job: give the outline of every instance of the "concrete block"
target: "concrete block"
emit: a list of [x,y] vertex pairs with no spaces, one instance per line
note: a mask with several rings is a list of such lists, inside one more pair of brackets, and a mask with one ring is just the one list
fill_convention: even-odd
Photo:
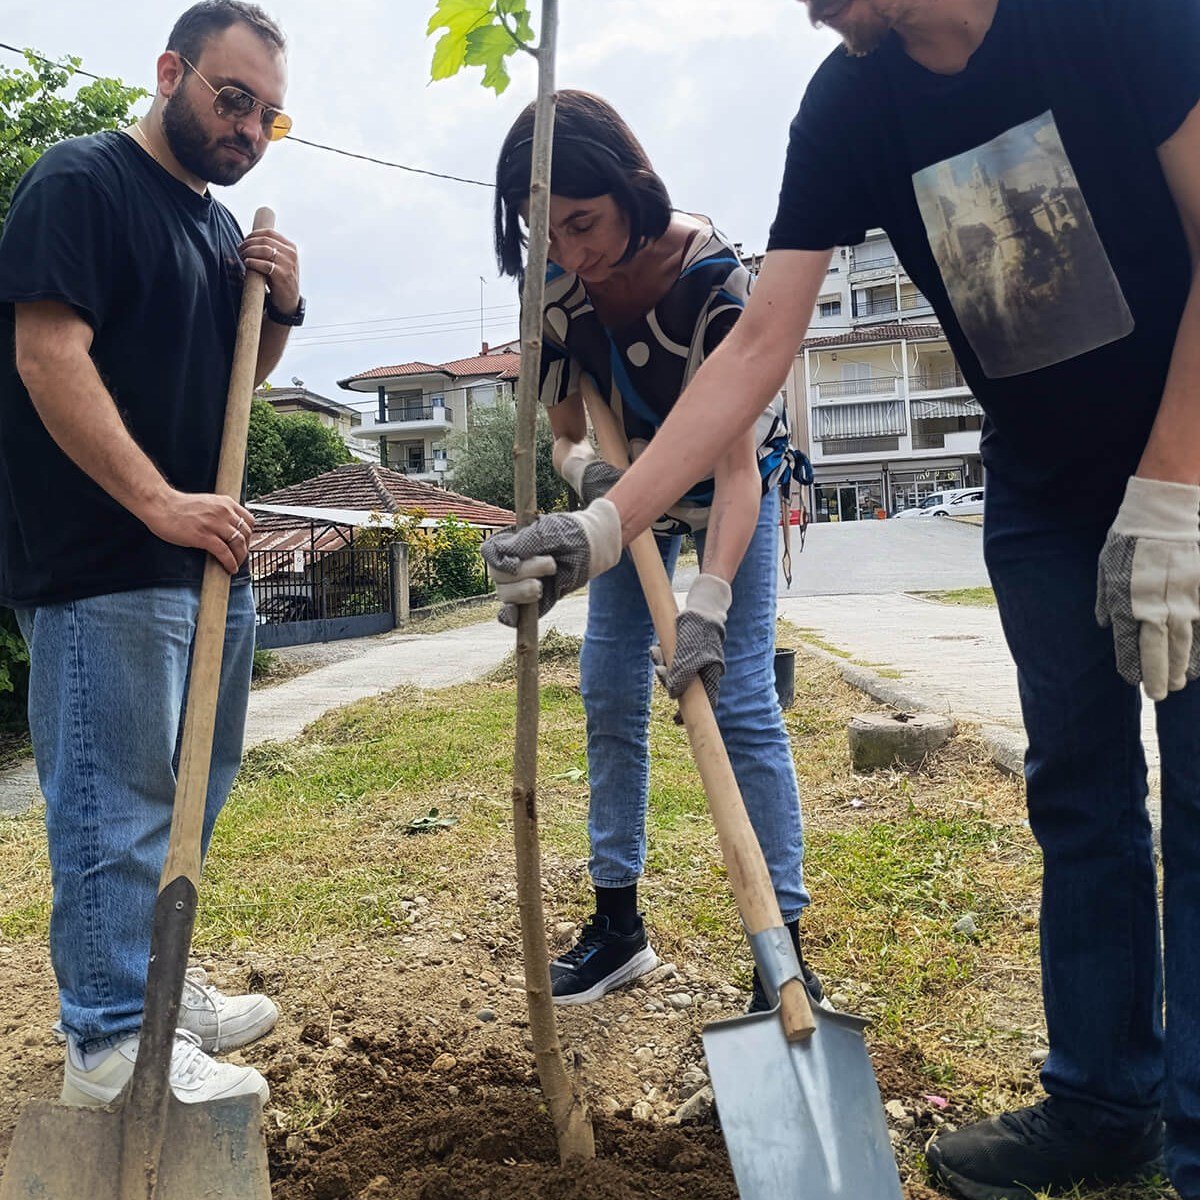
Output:
[[852,765],[856,771],[865,772],[897,765],[918,768],[927,755],[942,746],[955,733],[955,722],[950,716],[928,712],[915,714],[901,712],[860,714],[851,719],[847,728]]

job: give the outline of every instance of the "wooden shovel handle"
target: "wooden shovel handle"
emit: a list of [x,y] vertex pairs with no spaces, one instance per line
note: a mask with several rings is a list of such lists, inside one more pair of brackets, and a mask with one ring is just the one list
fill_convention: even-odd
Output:
[[[696,678],[680,698],[680,708],[718,837],[737,906],[748,934],[753,935],[783,924],[765,860],[747,813],[713,712],[702,683]],[[652,532],[647,531],[635,538],[629,547],[665,659],[669,663],[674,656],[677,609],[672,589]],[[583,397],[603,458],[613,466],[629,466],[628,447],[611,408],[600,397],[590,380],[583,380]],[[784,1031],[790,1042],[811,1036],[815,1026],[807,991],[799,979],[788,980],[779,993]]]
[[[200,872],[200,845],[210,766],[227,616],[230,576],[216,559],[208,557],[205,564],[190,673],[169,847],[159,890],[183,874],[198,887]],[[245,467],[248,430],[254,388],[267,279],[259,271],[246,271],[228,393],[215,491],[236,500],[240,499]],[[274,228],[275,212],[265,206],[255,213],[253,230]]]

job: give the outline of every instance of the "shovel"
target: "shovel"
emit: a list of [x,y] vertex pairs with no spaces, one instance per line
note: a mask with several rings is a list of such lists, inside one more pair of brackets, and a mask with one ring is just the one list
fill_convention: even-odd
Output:
[[[193,651],[169,844],[154,913],[143,1023],[135,1067],[127,1088],[105,1108],[72,1107],[47,1101],[30,1101],[18,1123],[0,1190],[0,1200],[269,1200],[270,1188],[260,1100],[255,1095],[188,1105],[177,1100],[168,1084],[168,1073],[197,903],[201,839],[231,577],[212,557],[206,560]],[[264,275],[246,272],[215,490],[236,499],[240,496],[265,288]],[[254,229],[272,228],[275,214],[265,207],[255,214]]]
[[[741,1200],[903,1200],[877,1084],[862,1034],[866,1020],[811,1006],[792,941],[781,917],[764,858],[745,809],[703,683],[695,679],[680,699],[680,708],[717,832],[729,879],[763,984],[775,1005],[771,1011],[713,1023],[702,1034],[722,1128]],[[645,532],[628,546],[667,662],[674,656],[677,607],[653,534]],[[582,391],[603,458],[615,466],[629,465],[626,441],[611,409],[585,379]]]

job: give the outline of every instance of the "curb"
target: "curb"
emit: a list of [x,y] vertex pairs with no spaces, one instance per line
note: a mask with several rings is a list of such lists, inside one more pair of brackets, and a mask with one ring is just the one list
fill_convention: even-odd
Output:
[[[850,686],[898,711],[943,713],[958,719],[944,703],[931,698],[823,649],[801,641],[801,653],[833,665]],[[1023,731],[996,724],[980,725],[981,736],[994,762],[1004,773],[1022,777],[1027,742]]]

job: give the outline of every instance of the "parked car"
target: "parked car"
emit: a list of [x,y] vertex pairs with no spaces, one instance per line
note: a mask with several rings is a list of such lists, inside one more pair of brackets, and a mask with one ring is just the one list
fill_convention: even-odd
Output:
[[946,489],[932,493],[923,499],[919,506],[903,510],[895,514],[893,519],[912,518],[929,514],[929,510],[947,505],[957,497],[965,492],[979,490],[973,488],[967,489],[962,488],[958,489]]
[[947,502],[936,504],[922,509],[919,515],[923,517],[932,516],[961,516],[982,514],[984,510],[984,488],[975,488],[960,491]]

